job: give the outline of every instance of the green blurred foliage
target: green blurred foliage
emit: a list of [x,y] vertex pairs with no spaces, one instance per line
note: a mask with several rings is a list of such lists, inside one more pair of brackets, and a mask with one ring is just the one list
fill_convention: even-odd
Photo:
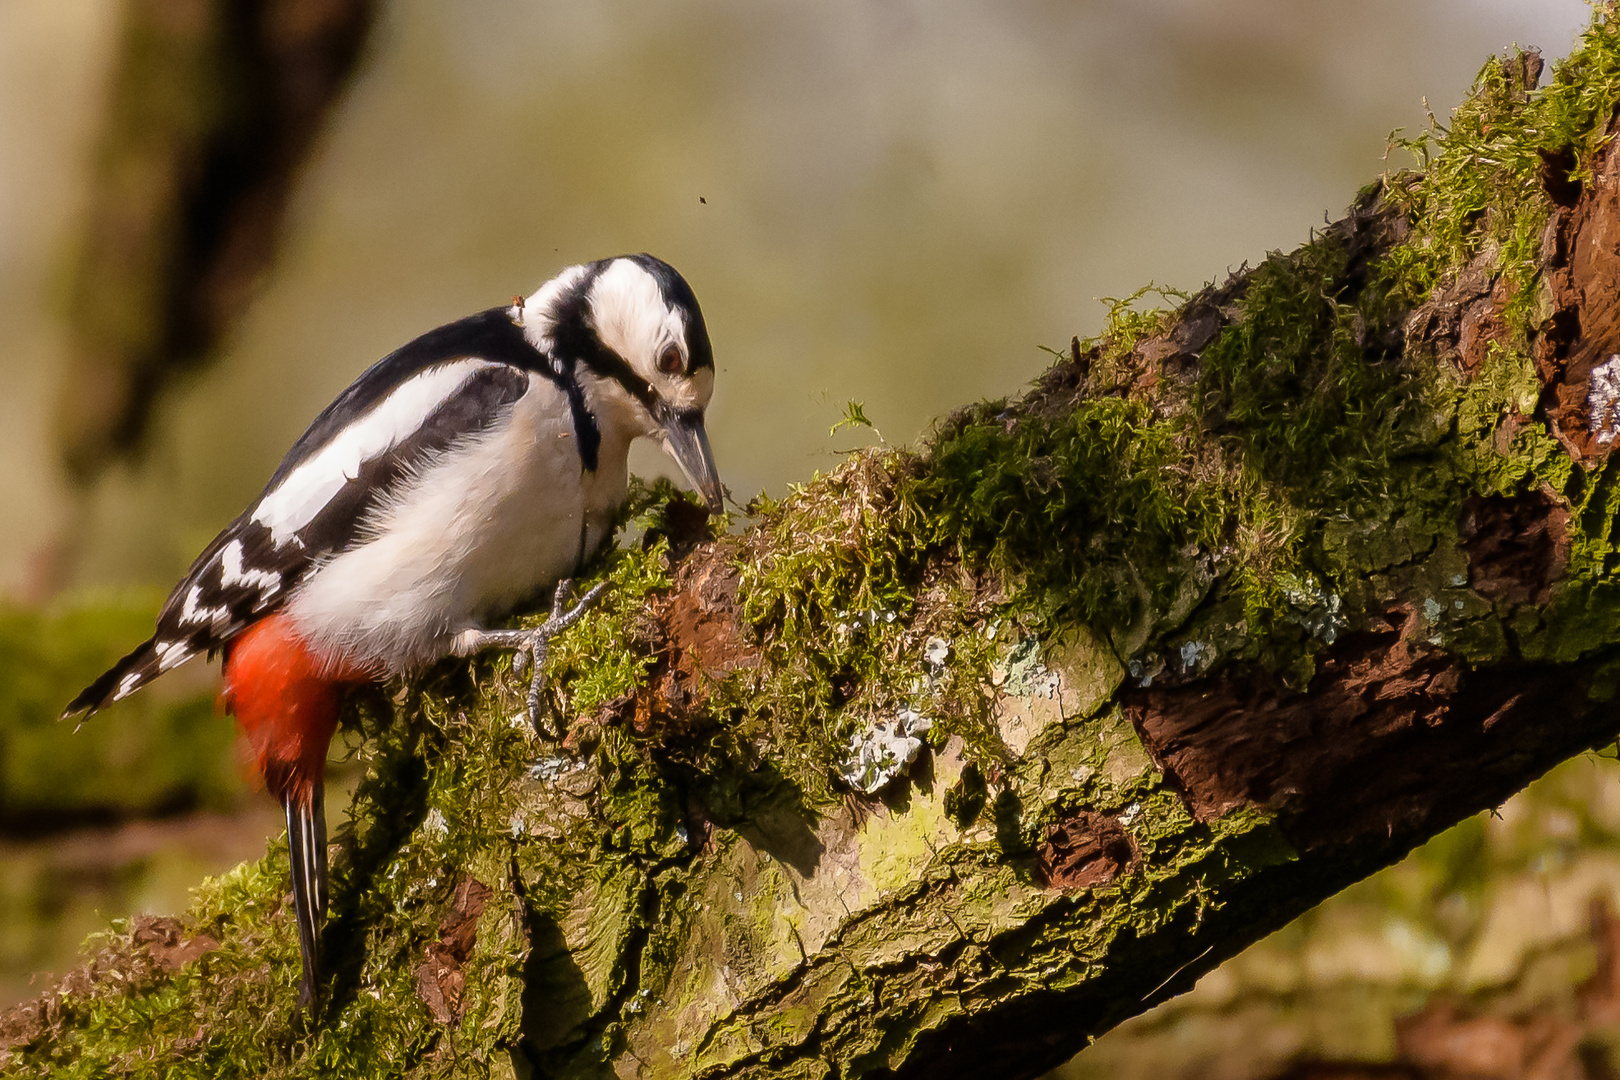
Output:
[[171,686],[135,696],[76,725],[59,719],[64,703],[149,633],[157,605],[155,594],[129,593],[116,596],[62,602],[41,613],[10,605],[0,606],[0,819],[24,831],[62,819],[106,818],[204,807],[222,809],[235,803],[245,788],[234,755],[234,724],[216,713],[212,690]]
[[0,1003],[6,1004],[39,993],[35,972],[61,973],[75,963],[83,940],[115,913],[180,910],[196,881],[242,859],[256,857],[280,817],[270,799],[251,799],[235,751],[235,725],[215,709],[212,679],[200,664],[171,675],[156,686],[77,725],[59,719],[62,707],[74,694],[149,633],[161,596],[153,590],[63,599],[42,612],[0,603]]

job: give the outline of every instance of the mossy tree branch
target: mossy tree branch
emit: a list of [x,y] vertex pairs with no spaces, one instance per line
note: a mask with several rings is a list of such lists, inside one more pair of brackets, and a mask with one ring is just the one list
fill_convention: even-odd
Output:
[[[356,702],[350,730],[368,768],[340,840],[327,949],[335,974],[313,1021],[296,1012],[297,942],[285,904],[285,851],[204,885],[186,918],[115,928],[86,969],[4,1022],[11,1068],[55,1065],[68,1075],[375,1074],[703,1077],[1034,1076],[1317,902],[1579,751],[1615,740],[1620,669],[1620,483],[1608,452],[1620,422],[1620,327],[1609,313],[1620,278],[1620,168],[1609,139],[1620,88],[1620,29],[1607,9],[1545,90],[1533,54],[1490,64],[1449,129],[1416,146],[1426,171],[1386,176],[1314,241],[1159,312],[1119,306],[1107,332],[1056,365],[1020,400],[973,406],[942,422],[924,451],[867,451],[779,502],[761,501],[743,534],[718,538],[680,498],[646,499],[643,536],[602,561],[612,598],[557,645],[552,703],[561,741],[535,743],[504,662],[448,663],[389,697]],[[852,764],[856,746],[909,747],[925,719],[927,747],[904,775],[880,758]]]

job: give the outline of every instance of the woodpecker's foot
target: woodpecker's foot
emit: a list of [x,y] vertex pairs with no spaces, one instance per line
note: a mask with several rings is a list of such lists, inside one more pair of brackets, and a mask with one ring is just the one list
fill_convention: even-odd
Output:
[[456,637],[453,651],[460,656],[466,656],[486,648],[511,648],[515,650],[512,666],[514,674],[521,676],[526,668],[532,668],[527,701],[528,717],[537,734],[544,734],[540,727],[540,701],[546,682],[545,665],[550,641],[558,634],[576,623],[609,586],[611,582],[602,582],[592,588],[570,608],[566,605],[572,593],[572,580],[565,579],[557,585],[551,615],[544,624],[531,630],[466,630]]

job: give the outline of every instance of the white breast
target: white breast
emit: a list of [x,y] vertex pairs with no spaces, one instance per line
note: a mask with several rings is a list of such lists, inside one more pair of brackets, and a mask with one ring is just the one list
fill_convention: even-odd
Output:
[[365,542],[315,568],[298,587],[285,610],[316,651],[397,673],[446,655],[452,637],[568,575],[606,538],[612,517],[626,493],[628,441],[603,438],[594,474],[583,471],[567,400],[558,387],[540,375],[530,375],[530,389],[515,403],[507,421],[437,456],[364,525]]

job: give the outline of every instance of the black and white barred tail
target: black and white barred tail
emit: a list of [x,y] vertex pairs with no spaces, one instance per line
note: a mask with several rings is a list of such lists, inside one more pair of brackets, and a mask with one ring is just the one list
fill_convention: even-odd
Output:
[[291,793],[284,798],[294,901],[302,958],[302,973],[299,995],[299,1007],[312,1008],[320,972],[320,934],[327,908],[327,851],[324,806],[324,784],[317,778],[311,787],[308,802]]

